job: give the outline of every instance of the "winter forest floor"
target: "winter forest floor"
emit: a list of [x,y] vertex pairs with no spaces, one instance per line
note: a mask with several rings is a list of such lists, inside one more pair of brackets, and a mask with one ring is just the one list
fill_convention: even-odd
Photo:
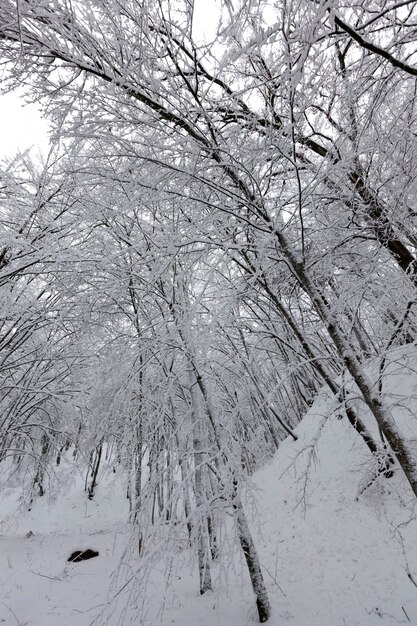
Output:
[[[417,623],[417,522],[415,500],[399,469],[391,479],[380,478],[371,485],[374,469],[363,445],[347,421],[338,417],[334,403],[323,390],[297,429],[298,442],[287,439],[269,462],[255,474],[246,494],[246,504],[273,607],[270,626],[367,626]],[[95,500],[89,501],[84,490],[84,479],[67,459],[57,470],[61,487],[54,500],[40,497],[29,511],[18,503],[16,486],[9,482],[2,495],[0,537],[2,599],[0,603],[0,623],[19,626],[86,626],[90,624],[128,625],[237,626],[257,623],[256,611],[247,574],[234,539],[232,523],[225,526],[223,556],[213,570],[216,579],[214,592],[199,597],[195,555],[187,549],[166,549],[142,575],[135,560],[123,551],[131,541],[127,502],[117,474],[108,467],[101,476]],[[417,437],[417,361],[415,352],[403,349],[392,352],[383,385],[398,424],[409,437]],[[72,551],[86,548],[99,550],[99,557],[78,564],[65,562]]]

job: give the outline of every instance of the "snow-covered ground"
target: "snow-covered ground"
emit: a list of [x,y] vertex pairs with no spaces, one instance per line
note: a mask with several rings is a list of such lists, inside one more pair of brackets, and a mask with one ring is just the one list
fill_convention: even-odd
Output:
[[[246,501],[273,608],[270,626],[359,626],[417,624],[417,520],[415,499],[399,469],[390,480],[380,478],[371,485],[374,465],[360,439],[345,419],[339,419],[333,400],[323,391],[298,427],[299,441],[286,440],[271,461],[255,474]],[[86,626],[90,624],[128,625],[237,626],[256,623],[256,611],[247,574],[235,542],[231,542],[219,564],[214,567],[216,583],[214,592],[199,597],[195,557],[188,549],[164,552],[144,581],[134,559],[122,555],[130,536],[127,502],[116,475],[111,472],[102,477],[94,501],[88,501],[81,476],[75,480],[68,465],[68,485],[52,504],[44,497],[35,502],[31,511],[18,507],[15,490],[11,485],[2,495],[0,537],[0,624],[26,626]],[[410,350],[398,350],[391,353],[384,384],[397,423],[409,436],[417,438],[417,360]],[[88,547],[99,551],[99,558],[69,565],[66,561],[71,551]],[[359,401],[357,407],[363,418],[371,422]],[[170,585],[167,591],[162,581],[169,570]],[[123,589],[121,580],[131,580]]]

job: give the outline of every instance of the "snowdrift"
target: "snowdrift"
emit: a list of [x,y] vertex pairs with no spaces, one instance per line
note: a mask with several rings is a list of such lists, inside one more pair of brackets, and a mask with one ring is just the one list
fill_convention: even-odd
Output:
[[[341,415],[336,402],[323,389],[297,429],[298,442],[287,439],[266,466],[256,473],[247,489],[245,500],[273,608],[270,626],[359,626],[417,624],[417,538],[416,501],[398,467],[391,479],[375,476],[375,464],[356,432]],[[258,623],[248,576],[230,526],[229,541],[218,564],[214,565],[215,592],[199,597],[195,556],[187,549],[166,550],[147,573],[123,551],[131,541],[126,497],[116,475],[109,471],[102,475],[95,499],[89,502],[81,480],[67,463],[67,486],[54,502],[38,499],[30,512],[19,505],[14,487],[4,489],[1,503],[0,560],[0,624],[27,626],[86,626],[90,624],[128,625],[235,626]],[[398,425],[410,439],[417,438],[417,356],[414,349],[392,350],[384,365],[383,390]],[[71,552],[90,548],[99,552],[99,557],[79,563],[66,563]],[[370,428],[376,428],[351,386],[351,398]],[[368,369],[377,381],[379,364]]]

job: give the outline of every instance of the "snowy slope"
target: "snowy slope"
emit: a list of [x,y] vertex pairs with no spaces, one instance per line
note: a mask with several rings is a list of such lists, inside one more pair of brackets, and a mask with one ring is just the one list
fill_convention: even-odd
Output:
[[[338,417],[334,401],[323,391],[298,427],[299,441],[286,440],[271,461],[255,475],[246,495],[246,504],[273,606],[270,625],[315,626],[367,626],[417,623],[417,524],[414,498],[399,469],[390,480],[381,478],[365,489],[372,479],[374,466],[359,437],[345,420]],[[30,512],[17,511],[12,488],[3,495],[0,534],[0,586],[2,593],[0,604],[0,623],[25,626],[86,626],[90,624],[128,625],[237,626],[256,623],[256,612],[248,578],[235,542],[231,541],[221,562],[213,569],[217,579],[215,592],[199,598],[194,556],[187,550],[166,550],[145,580],[141,580],[135,562],[123,557],[123,548],[129,540],[126,499],[115,475],[109,473],[101,482],[94,502],[87,501],[81,478],[69,483],[65,495],[49,506],[45,498],[37,501]],[[410,436],[417,437],[417,358],[409,349],[391,352],[384,383],[397,423]],[[68,564],[65,560],[72,551],[86,547],[99,550],[100,557],[82,563]],[[123,571],[132,581],[121,591],[121,579],[111,575],[121,560],[125,563]],[[169,568],[170,588],[164,589],[163,578]],[[363,418],[372,423],[363,406],[357,403]]]

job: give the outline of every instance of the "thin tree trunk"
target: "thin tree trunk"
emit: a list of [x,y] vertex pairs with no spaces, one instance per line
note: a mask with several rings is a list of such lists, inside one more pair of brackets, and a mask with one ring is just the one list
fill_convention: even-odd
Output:
[[[266,281],[261,281],[260,283],[268,294],[278,311],[286,321],[299,342],[306,355],[310,360],[311,364],[334,395],[341,401],[343,400],[343,390],[336,383],[331,375],[327,371],[321,361],[316,355],[307,340],[299,329],[297,325],[270,288]],[[354,409],[345,404],[345,409],[348,420],[352,426],[362,438],[364,442],[372,454],[375,455],[384,472],[388,475],[391,470],[392,460],[390,456],[378,444]]]
[[387,408],[382,402],[377,391],[358,360],[337,321],[331,312],[323,296],[317,289],[305,271],[303,264],[298,261],[291,252],[286,242],[281,240],[287,258],[300,283],[311,299],[313,304],[320,315],[335,346],[341,359],[345,364],[354,381],[358,387],[365,401],[375,418],[405,474],[414,493],[417,498],[417,472],[413,452],[403,436],[399,432],[395,423]]
[[198,393],[197,381],[193,371],[191,369],[190,374],[190,388],[192,403],[191,411],[193,423],[193,441],[195,473],[195,497],[199,518],[197,523],[198,541],[198,564],[200,584],[200,594],[202,595],[212,589],[212,585],[210,567],[210,561],[208,553],[208,546],[207,527],[204,522],[205,516],[205,492],[204,477],[203,473],[205,465],[205,458],[203,440],[202,425],[201,423],[202,417]]
[[238,532],[239,540],[247,565],[252,586],[256,599],[256,603],[260,622],[263,623],[267,621],[271,614],[271,609],[258,555],[256,549],[249,527],[242,503],[237,493],[237,486],[235,482],[234,488],[235,492],[235,497],[233,503],[233,508],[235,513]]
[[97,485],[97,477],[100,465],[102,454],[102,444],[101,442],[97,448],[93,466],[92,471],[92,480],[88,490],[88,497],[90,500],[94,498],[95,489]]
[[42,443],[41,454],[38,463],[38,468],[34,480],[33,486],[38,485],[38,495],[43,496],[45,492],[44,483],[43,485],[46,463],[47,456],[50,446],[50,442],[45,432],[42,436]]
[[[271,612],[270,606],[258,556],[244,511],[237,492],[237,483],[233,475],[233,470],[228,460],[227,455],[221,444],[220,434],[209,394],[193,353],[192,348],[187,341],[175,315],[174,310],[174,318],[177,323],[178,331],[184,345],[185,351],[190,363],[190,368],[189,372],[194,434],[196,497],[197,508],[199,504],[198,500],[203,494],[202,476],[200,472],[203,465],[203,454],[201,430],[202,409],[200,407],[200,397],[204,402],[204,408],[212,427],[217,448],[228,471],[228,475],[232,484],[227,484],[232,496],[232,506],[235,512],[240,544],[244,553],[256,599],[260,622],[266,622]],[[211,582],[210,571],[208,567],[207,548],[207,543],[204,539],[203,533],[199,533],[198,553],[200,580],[200,594],[211,588]],[[197,482],[201,488],[197,489]]]
[[187,530],[190,543],[191,544],[193,529],[191,518],[191,506],[187,475],[188,475],[188,464],[185,457],[184,459],[180,457],[178,462],[180,467],[181,475],[181,480],[183,495],[184,508],[184,512],[186,520]]
[[[233,469],[230,473],[230,478],[233,490],[232,505],[235,513],[240,544],[245,557],[254,593],[256,597],[256,601],[260,622],[262,623],[267,621],[271,613],[271,609],[257,551],[250,531],[248,522],[237,489],[237,480],[232,476]],[[209,396],[202,376],[197,371],[196,376],[198,385],[205,402],[207,412],[209,413],[210,421],[216,432],[216,424]],[[219,436],[215,432],[217,445],[220,453],[223,448],[221,448]],[[228,460],[226,455],[223,451],[224,462],[228,465]]]

